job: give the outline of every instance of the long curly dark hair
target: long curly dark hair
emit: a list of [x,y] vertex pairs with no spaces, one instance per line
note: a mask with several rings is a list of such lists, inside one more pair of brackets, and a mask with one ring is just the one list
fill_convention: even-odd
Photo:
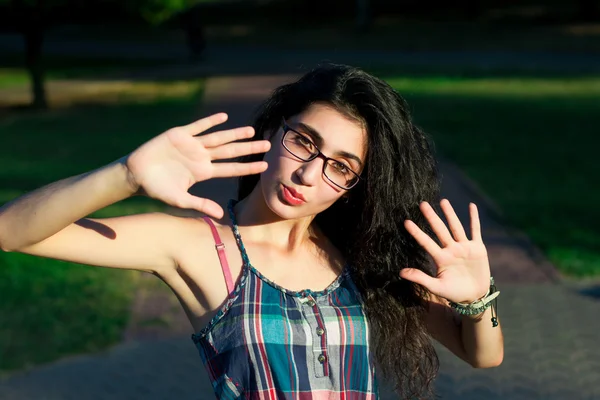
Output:
[[[347,201],[338,201],[315,217],[314,222],[350,263],[350,273],[363,298],[365,313],[369,321],[376,366],[387,382],[393,382],[396,391],[401,397],[420,398],[433,396],[433,383],[439,367],[439,362],[426,328],[424,320],[429,293],[424,287],[399,278],[399,270],[405,267],[419,268],[432,276],[430,259],[424,250],[404,228],[403,221],[410,219],[426,232],[432,232],[419,208],[421,201],[437,202],[439,195],[439,182],[436,163],[430,143],[424,133],[413,124],[406,101],[387,83],[357,68],[341,65],[324,65],[312,70],[297,81],[277,88],[257,111],[253,125],[256,131],[255,140],[274,134],[280,126],[282,117],[288,118],[302,112],[314,103],[325,104],[365,125],[368,137],[368,153],[360,183],[349,191]],[[239,199],[249,195],[261,178],[257,175],[240,177]],[[246,160],[258,160],[262,155],[249,156]]]

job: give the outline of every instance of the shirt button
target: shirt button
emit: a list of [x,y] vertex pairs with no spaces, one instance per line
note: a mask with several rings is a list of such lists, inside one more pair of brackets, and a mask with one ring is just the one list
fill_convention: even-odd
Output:
[[324,333],[325,332],[324,329],[319,327],[316,331],[317,335],[322,336]]
[[320,363],[324,363],[326,359],[326,356],[324,354],[320,354],[318,357],[318,360]]
[[314,304],[316,304],[314,300],[312,300],[312,299],[308,301],[308,305],[312,307],[316,305]]

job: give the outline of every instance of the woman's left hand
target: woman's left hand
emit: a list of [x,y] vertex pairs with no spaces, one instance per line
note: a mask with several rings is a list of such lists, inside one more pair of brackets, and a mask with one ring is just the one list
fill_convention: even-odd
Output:
[[469,207],[471,222],[471,240],[469,240],[461,223],[448,200],[444,199],[440,203],[449,225],[450,231],[428,202],[421,203],[420,208],[441,243],[441,247],[412,221],[406,220],[404,225],[407,230],[416,240],[432,257],[437,267],[436,277],[432,277],[415,268],[403,268],[400,272],[401,278],[420,284],[429,290],[433,294],[454,302],[470,303],[479,299],[487,293],[490,285],[490,267],[486,249],[482,239],[478,211],[475,204],[470,203]]

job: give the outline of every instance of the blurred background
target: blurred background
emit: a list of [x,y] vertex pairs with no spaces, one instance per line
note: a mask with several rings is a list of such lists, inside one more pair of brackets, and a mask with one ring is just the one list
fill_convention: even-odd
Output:
[[[0,0],[0,204],[55,180],[103,166],[135,149],[141,143],[173,126],[184,124],[214,111],[230,111],[232,126],[249,123],[253,108],[275,88],[325,61],[356,65],[386,80],[409,101],[416,123],[432,136],[453,190],[482,199],[487,219],[508,234],[494,239],[494,256],[505,264],[506,299],[499,298],[500,312],[506,312],[507,359],[497,371],[474,372],[443,355],[439,390],[449,398],[553,398],[600,399],[600,355],[597,350],[600,282],[600,194],[598,158],[600,113],[600,0],[466,0],[461,2],[400,0]],[[187,334],[192,332],[172,294],[161,283],[140,273],[91,268],[12,253],[0,253],[0,399],[50,398],[120,398],[211,398],[210,391],[199,390],[205,372]],[[178,212],[146,198],[132,198],[95,213],[97,217],[156,211]],[[222,201],[235,194],[232,181],[202,184],[194,189]]]

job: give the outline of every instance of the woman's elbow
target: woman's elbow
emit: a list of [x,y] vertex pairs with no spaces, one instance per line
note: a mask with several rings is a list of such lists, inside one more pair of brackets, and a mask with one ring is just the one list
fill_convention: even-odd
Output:
[[499,357],[487,359],[488,360],[476,360],[473,362],[471,364],[473,368],[492,368],[497,367],[501,365],[503,360],[503,354],[500,354]]

